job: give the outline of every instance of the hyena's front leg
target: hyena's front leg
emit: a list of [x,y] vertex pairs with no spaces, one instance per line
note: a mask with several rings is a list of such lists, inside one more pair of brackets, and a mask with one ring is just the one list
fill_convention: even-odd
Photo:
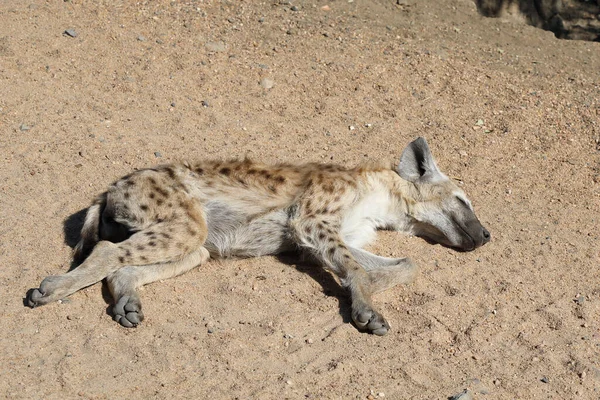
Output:
[[342,285],[349,290],[351,298],[352,318],[358,328],[366,330],[377,335],[385,335],[389,329],[389,325],[382,315],[375,310],[372,304],[373,285],[367,272],[355,259],[349,249],[343,242],[339,235],[339,227],[335,221],[317,217],[305,217],[292,222],[293,234],[299,246],[310,251],[323,265],[334,273],[339,279]]
[[418,269],[416,265],[408,258],[390,258],[378,256],[361,249],[348,246],[349,250],[356,260],[368,273],[371,282],[373,293],[377,293],[394,287],[399,284],[407,284],[413,281]]

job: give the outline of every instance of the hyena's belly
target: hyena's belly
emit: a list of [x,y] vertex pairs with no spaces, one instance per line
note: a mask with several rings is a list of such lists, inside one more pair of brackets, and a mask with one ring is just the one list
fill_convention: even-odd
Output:
[[205,204],[206,217],[208,230],[208,235],[205,245],[206,249],[210,252],[212,257],[251,257],[272,254],[276,254],[292,249],[294,244],[289,240],[288,229],[289,214],[284,210],[278,210],[253,218],[243,213],[243,210],[237,210],[225,203],[218,201],[212,201]]

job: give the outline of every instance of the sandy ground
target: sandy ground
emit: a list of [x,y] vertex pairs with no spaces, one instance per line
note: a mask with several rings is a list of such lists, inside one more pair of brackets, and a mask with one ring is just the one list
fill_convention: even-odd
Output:
[[[510,20],[482,18],[471,0],[390,0],[235,1],[150,2],[6,1],[0,7],[0,302],[0,397],[29,399],[104,398],[321,399],[443,399],[469,388],[476,399],[596,399],[600,397],[600,254],[598,243],[600,212],[600,43],[555,40],[553,34]],[[70,224],[110,182],[134,169],[181,159],[245,156],[268,161],[328,161],[351,165],[369,159],[396,159],[406,144],[417,136],[426,136],[442,170],[462,183],[494,239],[473,253],[462,253],[390,232],[381,233],[371,251],[386,256],[410,256],[421,266],[415,283],[379,294],[374,300],[393,328],[384,338],[358,332],[348,321],[348,302],[332,277],[294,259],[266,258],[215,262],[179,277],[145,287],[142,292],[146,321],[136,329],[124,329],[110,319],[110,297],[99,283],[61,302],[34,309],[23,307],[23,296],[46,276],[68,271],[73,240]],[[63,34],[71,28],[77,37]]]

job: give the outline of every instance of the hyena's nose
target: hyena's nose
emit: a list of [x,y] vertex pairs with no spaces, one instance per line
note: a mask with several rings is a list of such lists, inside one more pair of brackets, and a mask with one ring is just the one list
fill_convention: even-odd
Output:
[[490,241],[491,237],[491,235],[489,231],[486,228],[482,227],[482,231],[483,243],[481,244],[484,244]]

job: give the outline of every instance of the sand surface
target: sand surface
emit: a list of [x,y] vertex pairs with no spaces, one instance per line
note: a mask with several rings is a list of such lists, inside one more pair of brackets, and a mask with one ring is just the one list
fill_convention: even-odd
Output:
[[[481,18],[471,0],[367,0],[257,1],[6,1],[0,9],[0,397],[15,399],[172,399],[176,398],[219,399],[443,399],[469,388],[475,399],[596,399],[600,397],[600,117],[600,43],[557,40],[553,34],[512,19]],[[246,157],[268,161],[333,162],[351,165],[370,159],[397,159],[405,145],[419,135],[426,137],[443,172],[460,181],[492,236],[492,242],[472,253],[461,253],[393,232],[382,232],[370,250],[384,256],[410,256],[421,268],[415,283],[378,294],[374,301],[393,327],[385,338],[358,332],[349,321],[349,302],[332,277],[295,259],[265,258],[214,262],[179,277],[145,287],[141,292],[146,320],[136,329],[123,329],[110,318],[110,297],[99,283],[57,303],[34,309],[23,307],[23,296],[46,276],[68,271],[75,233],[67,228],[108,184],[131,170],[182,159]]]

